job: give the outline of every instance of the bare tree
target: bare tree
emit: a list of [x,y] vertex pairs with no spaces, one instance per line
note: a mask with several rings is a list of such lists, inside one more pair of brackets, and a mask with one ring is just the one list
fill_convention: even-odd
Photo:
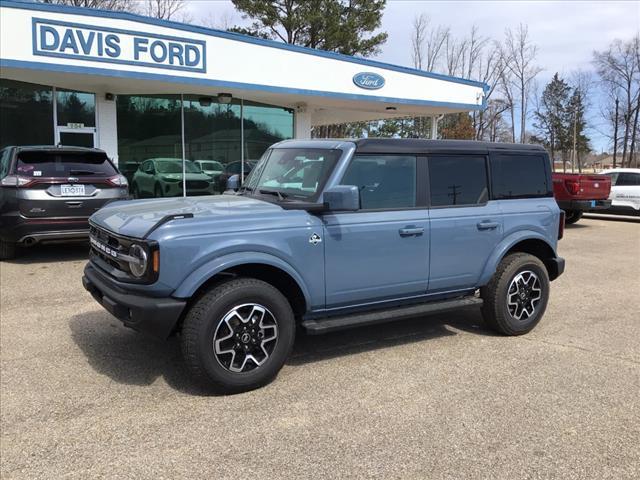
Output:
[[446,70],[448,75],[456,76],[460,75],[461,77],[464,70],[464,65],[467,47],[466,40],[459,40],[449,34],[445,40],[445,54]]
[[424,20],[425,23],[424,28],[426,32],[424,42],[425,47],[423,63],[423,68],[425,71],[432,72],[436,69],[441,58],[443,47],[449,35],[449,28],[441,25],[435,27],[429,28],[430,20],[425,15]]
[[147,16],[166,20],[175,19],[176,14],[183,10],[185,6],[184,0],[147,0],[144,12]]
[[521,23],[515,32],[510,29],[506,29],[504,49],[507,51],[505,56],[508,60],[506,67],[513,77],[513,85],[519,98],[520,120],[520,143],[524,143],[526,138],[526,128],[528,112],[528,103],[532,90],[532,84],[535,78],[543,69],[534,64],[537,54],[537,47],[531,43],[528,32],[528,27]]
[[425,44],[426,29],[427,29],[429,21],[428,17],[423,13],[414,17],[413,23],[412,50],[412,58],[414,67],[418,69],[423,69],[423,52]]
[[[624,166],[631,142],[635,145],[634,139],[635,135],[635,111],[638,107],[638,103],[640,95],[640,33],[628,41],[615,40],[606,51],[593,53],[593,61],[602,84],[608,92],[608,98],[616,98],[620,100],[620,117],[622,121],[622,153],[621,166]],[[612,128],[616,129],[618,125],[615,119]],[[614,143],[619,139],[614,135]],[[631,163],[630,157],[627,164]]]

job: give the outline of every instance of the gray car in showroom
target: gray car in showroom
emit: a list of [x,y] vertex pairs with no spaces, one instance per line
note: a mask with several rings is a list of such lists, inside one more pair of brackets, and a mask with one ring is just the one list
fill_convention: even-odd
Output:
[[128,182],[102,150],[92,148],[44,146],[8,146],[0,151],[0,260],[13,258],[20,247],[43,243],[73,241],[87,239],[89,232],[88,218],[108,202],[128,198]]

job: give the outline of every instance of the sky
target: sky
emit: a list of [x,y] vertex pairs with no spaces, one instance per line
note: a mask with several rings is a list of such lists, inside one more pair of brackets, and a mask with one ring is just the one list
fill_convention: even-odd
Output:
[[[425,13],[430,17],[431,23],[450,27],[452,34],[461,37],[466,35],[473,25],[478,25],[481,35],[501,40],[507,27],[515,28],[521,23],[527,24],[532,42],[538,46],[537,64],[543,69],[538,78],[540,85],[546,84],[556,71],[567,78],[577,69],[592,71],[591,59],[594,50],[604,50],[615,39],[629,39],[640,30],[640,1],[540,1],[448,1],[388,0],[383,17],[382,28],[389,36],[376,59],[398,65],[411,66],[411,24],[416,14]],[[187,0],[186,12],[195,23],[204,23],[211,27],[222,28],[236,24],[245,25],[250,22],[242,19],[229,0]],[[604,127],[598,108],[599,97],[594,94],[589,114],[591,128],[589,132],[594,150],[599,151],[607,148],[607,141],[600,132]]]

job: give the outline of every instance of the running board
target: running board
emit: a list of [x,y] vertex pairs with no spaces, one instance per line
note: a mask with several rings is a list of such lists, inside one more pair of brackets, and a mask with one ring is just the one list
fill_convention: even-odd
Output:
[[361,326],[365,326],[418,316],[446,311],[465,307],[476,306],[481,306],[483,302],[480,298],[470,296],[462,298],[444,300],[414,305],[390,308],[390,309],[372,311],[322,319],[312,319],[303,321],[302,325],[310,335],[317,335],[349,328]]

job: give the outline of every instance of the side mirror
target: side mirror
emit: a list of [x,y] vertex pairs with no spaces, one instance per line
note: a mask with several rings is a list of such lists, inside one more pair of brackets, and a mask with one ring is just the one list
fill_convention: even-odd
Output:
[[238,174],[234,174],[227,179],[226,189],[229,190],[237,191],[239,189],[240,185],[240,181],[239,176]]
[[323,200],[328,207],[328,211],[356,211],[360,209],[360,196],[358,187],[350,185],[338,185],[324,191]]

